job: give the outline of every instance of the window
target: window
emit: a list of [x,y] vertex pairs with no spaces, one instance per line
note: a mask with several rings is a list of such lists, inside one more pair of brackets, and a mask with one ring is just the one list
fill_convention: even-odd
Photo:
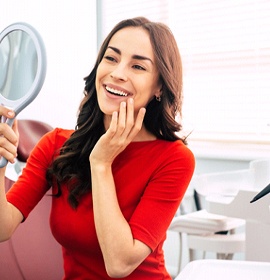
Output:
[[99,22],[102,32],[102,39],[117,22],[125,18],[136,16],[145,16],[154,21],[161,21],[169,25],[175,35],[183,61],[184,87],[183,123],[187,131],[194,129],[190,139],[241,141],[245,142],[270,144],[270,38],[269,34],[270,26],[270,1],[258,0],[206,0],[202,1],[196,0],[132,1],[124,0],[116,1],[102,0],[100,7]]

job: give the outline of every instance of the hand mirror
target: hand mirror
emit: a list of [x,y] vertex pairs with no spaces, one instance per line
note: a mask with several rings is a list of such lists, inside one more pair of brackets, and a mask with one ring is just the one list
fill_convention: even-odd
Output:
[[[46,71],[46,54],[44,44],[42,39],[38,32],[30,25],[25,23],[14,23],[3,30],[0,34],[0,105],[11,108],[14,110],[16,116],[27,106],[33,101],[38,94],[44,82]],[[2,117],[0,122],[5,122],[9,125],[12,126],[14,119],[5,119]],[[7,160],[2,157],[0,161],[0,167],[6,166]]]

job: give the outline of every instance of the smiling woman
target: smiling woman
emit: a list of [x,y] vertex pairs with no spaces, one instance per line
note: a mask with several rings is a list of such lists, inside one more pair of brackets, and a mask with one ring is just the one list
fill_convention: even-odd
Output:
[[[159,76],[156,64],[154,62],[154,55],[149,34],[143,28],[127,27],[118,31],[111,39],[103,58],[100,63],[97,69],[96,86],[98,102],[101,110],[105,115],[112,115],[113,111],[118,111],[120,102],[127,101],[126,97],[131,97],[134,101],[134,109],[136,115],[141,107],[147,107],[148,103],[155,97],[159,97],[162,95],[161,88],[161,84],[159,81]],[[110,117],[107,122],[110,123]],[[114,90],[106,90],[109,88]],[[115,98],[117,96],[120,98]]]
[[[80,106],[75,130],[55,129],[44,136],[34,149],[22,174],[6,195],[0,188],[0,240],[8,239],[22,220],[26,222],[29,214],[50,187],[52,190],[51,229],[56,240],[62,245],[65,275],[63,279],[91,279],[95,280],[117,278],[123,278],[131,280],[172,279],[165,267],[164,255],[162,247],[166,237],[166,232],[179,206],[194,172],[195,161],[193,154],[186,145],[186,141],[176,134],[183,128],[176,120],[176,115],[181,115],[182,81],[181,59],[176,42],[172,33],[166,25],[150,21],[142,16],[121,21],[111,31],[102,45],[91,73],[85,79],[85,95]],[[16,151],[16,122],[13,129],[0,124],[0,130],[3,134],[0,145],[0,155],[5,148],[9,154]],[[0,114],[8,117],[10,110],[0,106]],[[4,169],[0,169],[0,180],[4,181]]]

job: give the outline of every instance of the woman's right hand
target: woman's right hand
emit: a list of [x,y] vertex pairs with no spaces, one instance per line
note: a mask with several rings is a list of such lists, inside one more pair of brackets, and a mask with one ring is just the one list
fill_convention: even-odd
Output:
[[[0,123],[0,156],[6,158],[9,162],[14,163],[17,156],[18,136],[19,136],[17,126],[17,121],[15,120],[11,128],[7,123]],[[14,118],[16,113],[12,110],[8,108],[1,106],[0,107],[0,116],[5,119],[10,118]]]

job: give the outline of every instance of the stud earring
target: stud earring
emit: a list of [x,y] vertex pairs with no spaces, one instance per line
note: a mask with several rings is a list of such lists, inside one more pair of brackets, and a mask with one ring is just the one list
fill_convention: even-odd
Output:
[[161,96],[154,96],[156,97],[156,101],[161,102]]

